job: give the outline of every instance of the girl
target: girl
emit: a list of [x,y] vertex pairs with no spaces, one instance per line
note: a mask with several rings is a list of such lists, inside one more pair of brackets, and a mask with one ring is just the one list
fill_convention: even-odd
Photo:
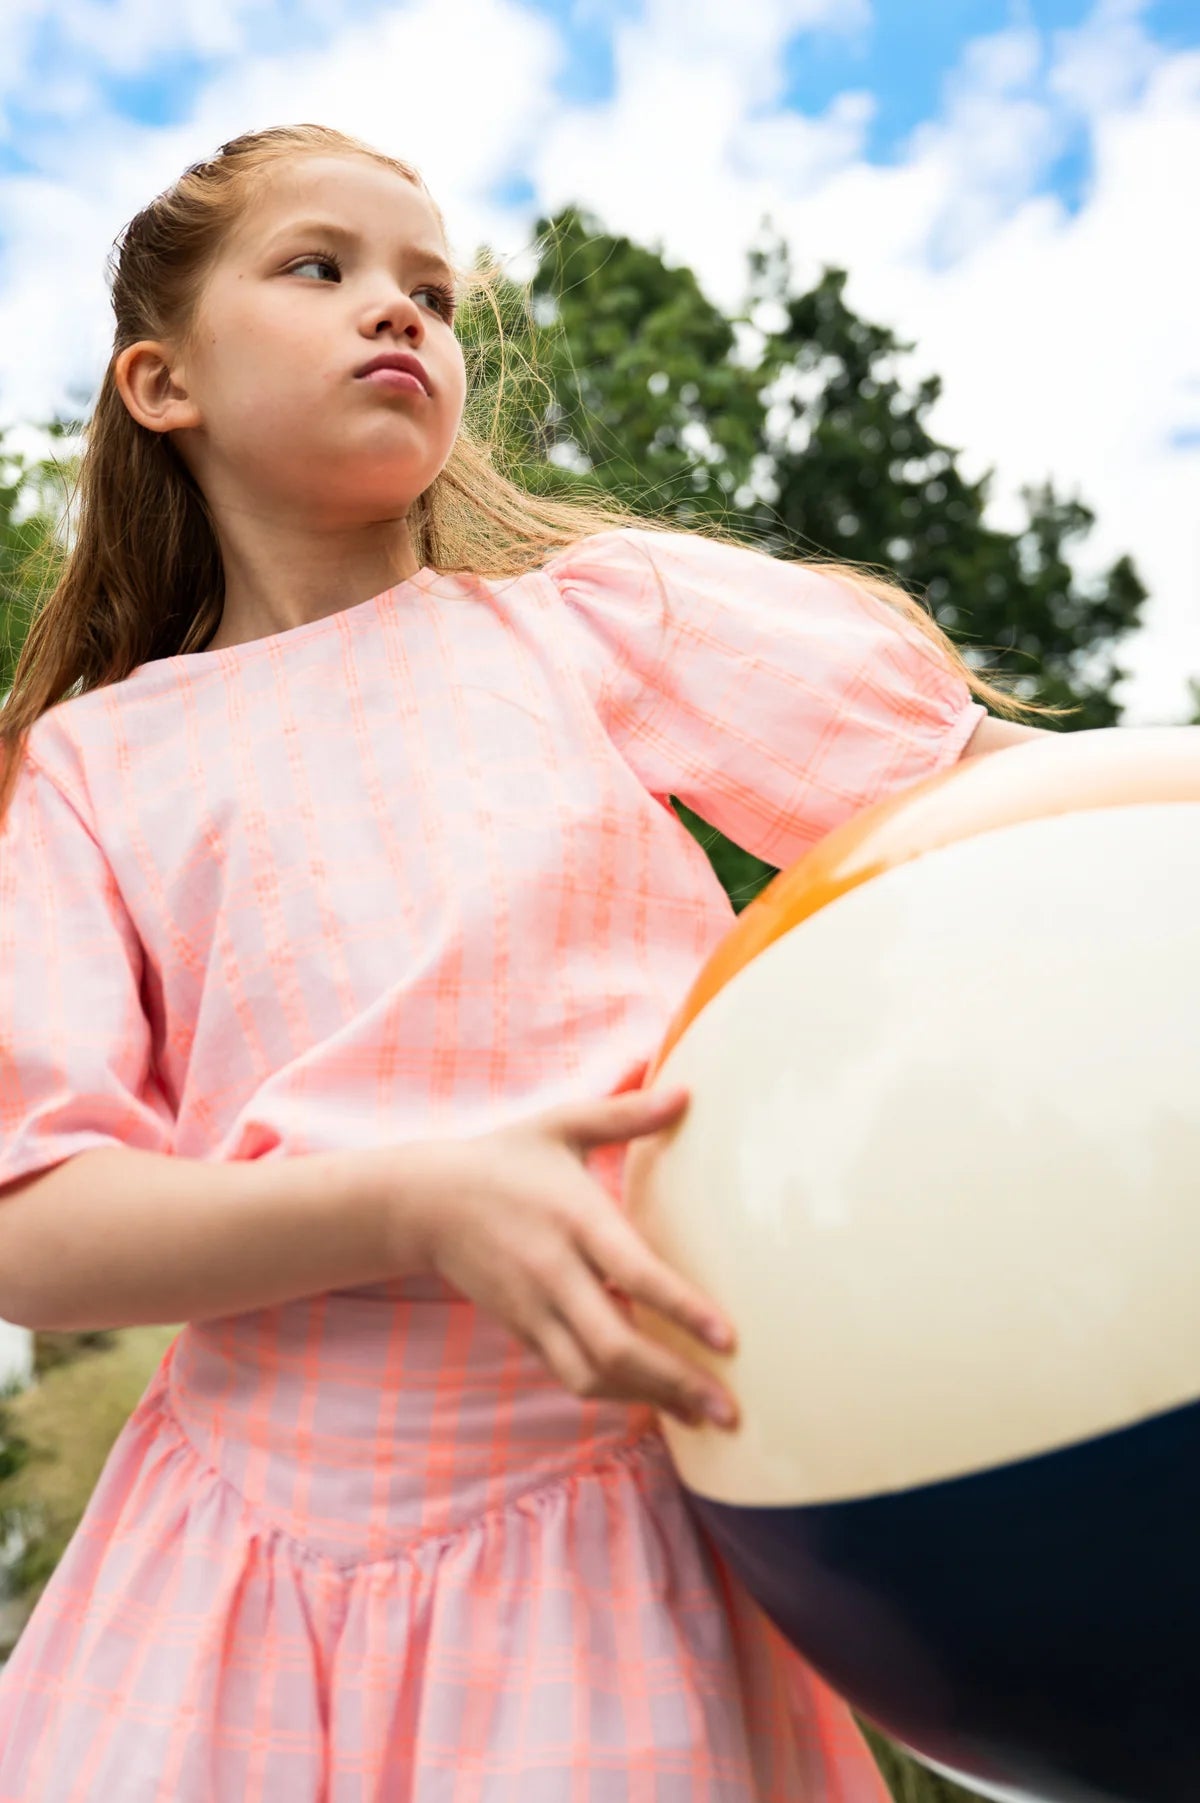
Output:
[[0,1679],[0,1800],[17,1803],[869,1803],[887,1794],[850,1715],[756,1610],[693,1527],[656,1424],[659,1408],[699,1423],[710,1380],[634,1334],[624,1303],[635,1295],[702,1337],[716,1309],[655,1259],[620,1211],[624,1142],[678,1123],[687,1096],[637,1093],[654,1046],[733,912],[703,852],[666,802],[675,794],[742,846],[783,867],[853,811],[958,759],[994,699],[914,600],[843,565],[807,566],[588,502],[535,500],[503,478],[464,417],[469,391],[443,220],[415,170],[334,131],[302,125],[240,136],[153,201],[127,227],[114,268],[115,339],[82,458],[80,518],[61,579],[31,627],[6,709],[0,886],[0,1315],[36,1328],[184,1322],[112,1451],[88,1508]]

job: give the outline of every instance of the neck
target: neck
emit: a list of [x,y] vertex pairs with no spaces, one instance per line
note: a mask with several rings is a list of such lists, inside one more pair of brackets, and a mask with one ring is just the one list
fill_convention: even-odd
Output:
[[407,522],[403,518],[321,533],[263,532],[260,522],[251,545],[238,533],[220,535],[225,587],[222,615],[208,649],[218,649],[289,630],[367,600],[415,574],[420,566],[412,548]]

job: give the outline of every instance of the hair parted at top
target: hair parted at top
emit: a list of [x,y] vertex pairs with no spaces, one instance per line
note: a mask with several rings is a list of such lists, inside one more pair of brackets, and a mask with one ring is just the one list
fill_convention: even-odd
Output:
[[[5,815],[29,728],[45,711],[77,694],[120,681],[143,663],[204,648],[219,624],[225,587],[218,539],[206,500],[166,433],[149,431],[128,412],[114,380],[113,364],[125,347],[147,338],[186,343],[208,272],[225,239],[272,166],[306,155],[359,155],[393,171],[423,190],[448,243],[443,216],[416,168],[332,127],[303,123],[247,132],[221,145],[216,155],[192,165],[134,216],[115,240],[108,262],[115,327],[111,353],[90,418],[64,517],[73,529],[32,556],[49,578],[32,617],[0,717],[0,824]],[[494,387],[480,380],[466,345],[467,390],[462,423],[446,464],[407,513],[411,547],[421,566],[505,578],[538,568],[552,553],[593,533],[625,525],[660,531],[688,531],[721,542],[758,550],[748,539],[707,522],[695,527],[589,496],[555,498],[531,493],[505,472],[504,359]],[[868,566],[822,558],[788,560],[851,580],[911,620],[977,697],[1010,716],[1061,712],[1021,702],[982,680],[918,600]],[[498,269],[492,265],[456,271],[462,297],[482,296],[491,309],[502,349],[503,331],[495,297]]]

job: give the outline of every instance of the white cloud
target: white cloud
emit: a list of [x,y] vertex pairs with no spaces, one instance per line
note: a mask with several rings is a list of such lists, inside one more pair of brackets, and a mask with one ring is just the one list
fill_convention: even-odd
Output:
[[[734,39],[700,68],[681,60],[656,8],[619,32],[617,90],[610,103],[561,115],[539,145],[535,178],[546,211],[582,192],[611,229],[662,240],[670,257],[691,263],[710,295],[731,309],[742,301],[745,246],[765,212],[790,242],[798,281],[814,280],[824,262],[848,269],[847,302],[917,345],[909,368],[940,373],[944,392],[929,417],[934,434],[962,450],[961,465],[972,478],[995,467],[988,522],[1012,530],[1025,520],[1019,489],[1052,476],[1061,495],[1078,495],[1098,516],[1088,540],[1068,553],[1083,581],[1127,550],[1152,595],[1143,612],[1146,629],[1121,648],[1131,679],[1119,692],[1130,722],[1178,720],[1187,706],[1186,675],[1200,673],[1200,538],[1196,502],[1200,453],[1169,448],[1170,431],[1199,421],[1200,340],[1194,311],[1198,257],[1188,222],[1200,215],[1200,56],[1164,53],[1141,34],[1131,0],[1102,4],[1078,31],[1056,33],[1049,44],[1026,24],[971,42],[947,83],[939,116],[918,126],[895,164],[870,165],[862,151],[871,97],[844,94],[814,120],[775,110],[748,119],[744,97],[768,53],[760,35],[741,57]],[[1035,187],[1075,131],[1088,131],[1095,175],[1077,216]]]
[[671,81],[676,83],[685,70],[710,68],[729,61],[737,72],[744,107],[754,107],[779,98],[783,75],[779,54],[780,46],[800,31],[859,40],[868,28],[872,14],[868,0],[753,0],[753,4],[731,5],[728,0],[644,0],[643,16],[625,33],[627,45],[647,41],[656,47],[669,44],[673,55]]
[[909,138],[908,165],[928,165],[939,172],[937,212],[926,223],[925,248],[938,265],[968,257],[973,247],[984,243],[1067,144],[1067,121],[1034,91],[1041,57],[1041,42],[1038,32],[1026,27],[1005,30],[967,44],[960,65],[945,84],[945,104],[941,116],[918,127]]
[[[479,7],[462,0],[429,0],[345,31],[327,48],[242,60],[204,93],[187,124],[151,129],[108,114],[46,144],[42,174],[0,177],[0,230],[5,234],[7,281],[0,293],[0,419],[44,416],[73,390],[95,394],[111,342],[112,315],[102,274],[113,239],[130,217],[187,166],[242,131],[290,121],[316,120],[343,129],[415,164],[446,212],[453,250],[466,259],[484,236],[500,249],[513,232],[511,216],[480,203],[479,194],[522,148],[524,122],[543,108],[561,46],[553,28],[507,0]],[[464,62],[460,50],[468,29],[475,54]],[[444,95],[455,92],[453,129]]]
[[[333,34],[324,49],[246,50],[275,0],[193,0],[169,9],[145,0],[6,0],[0,15],[0,61],[18,90],[35,19],[53,10],[91,50],[64,78],[86,80],[88,67],[147,69],[163,51],[239,49],[182,126],[141,128],[60,91],[55,104],[73,114],[21,143],[40,174],[0,179],[7,284],[0,294],[0,402],[5,420],[43,417],[75,387],[94,393],[111,338],[103,258],[120,225],[189,163],[246,128],[319,118],[415,162],[446,213],[454,250],[464,258],[484,239],[524,274],[533,217],[575,200],[620,230],[692,265],[715,302],[732,310],[743,301],[747,249],[765,212],[787,236],[801,282],[829,261],[849,269],[848,302],[916,344],[912,372],[938,371],[945,385],[930,422],[972,475],[996,465],[990,522],[1012,528],[1022,519],[1017,489],[1047,476],[1097,511],[1097,528],[1073,558],[1082,575],[1129,550],[1152,593],[1145,631],[1125,653],[1136,675],[1123,694],[1131,721],[1182,717],[1185,674],[1200,673],[1200,526],[1193,523],[1200,452],[1169,448],[1170,433],[1200,425],[1194,220],[1200,210],[1200,55],[1166,52],[1143,33],[1141,0],[1102,0],[1078,29],[1042,37],[1027,21],[965,45],[936,117],[921,124],[893,165],[870,165],[863,147],[876,102],[864,91],[844,91],[815,119],[781,110],[782,50],[795,30],[863,32],[867,8],[823,1],[646,0],[642,16],[614,27],[615,93],[610,102],[562,105],[550,91],[563,50],[553,25],[512,0],[422,0],[346,25],[336,0],[308,0],[303,19]],[[1077,216],[1035,188],[1075,133],[1086,131],[1095,173]],[[518,168],[530,173],[536,199],[517,213],[497,210],[482,197],[494,179]]]
[[31,119],[69,124],[74,137],[91,109],[99,105],[95,75],[102,72],[126,77],[151,68],[165,52],[175,56],[233,56],[245,47],[245,28],[251,14],[273,12],[276,0],[174,0],[166,7],[158,0],[5,0],[0,10],[0,124],[7,133],[13,130],[9,112],[13,100],[21,101],[24,151]]
[[1140,17],[1146,10],[1146,0],[1100,0],[1092,15],[1076,28],[1053,32],[1054,64],[1047,83],[1050,91],[1081,114],[1093,117],[1133,101],[1147,78],[1154,73],[1160,54],[1141,28]]
[[244,48],[246,27],[253,13],[270,14],[273,0],[175,0],[166,8],[157,0],[63,0],[49,10],[72,52],[94,59],[102,68],[125,75],[149,68],[156,57],[164,53],[204,57],[233,55]]

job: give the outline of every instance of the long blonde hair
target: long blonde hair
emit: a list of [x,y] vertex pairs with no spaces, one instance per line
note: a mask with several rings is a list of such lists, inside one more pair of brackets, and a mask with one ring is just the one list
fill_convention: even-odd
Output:
[[[221,617],[224,583],[217,537],[206,500],[169,438],[134,421],[114,383],[113,364],[122,350],[143,338],[185,340],[208,272],[225,237],[272,164],[306,154],[363,156],[403,176],[423,190],[447,239],[443,217],[416,168],[339,131],[310,123],[244,133],[189,169],[128,222],[110,255],[111,297],[116,319],[112,351],[86,431],[75,482],[79,518],[65,554],[52,537],[26,561],[54,579],[49,595],[35,606],[0,718],[0,825],[6,813],[29,727],[48,709],[76,694],[120,681],[145,662],[205,648]],[[469,571],[490,578],[515,576],[540,567],[551,553],[595,532],[622,526],[679,532],[681,521],[588,497],[534,496],[504,472],[503,357],[493,395],[466,358],[467,393],[462,424],[445,466],[407,513],[411,547],[420,565],[442,572]],[[873,566],[822,558],[788,559],[856,582],[910,620],[977,697],[1005,716],[1056,714],[1065,710],[1022,703],[982,679],[920,603]],[[494,266],[457,271],[460,295],[487,299],[503,346]],[[688,530],[723,543],[760,550],[747,538],[706,522]]]

